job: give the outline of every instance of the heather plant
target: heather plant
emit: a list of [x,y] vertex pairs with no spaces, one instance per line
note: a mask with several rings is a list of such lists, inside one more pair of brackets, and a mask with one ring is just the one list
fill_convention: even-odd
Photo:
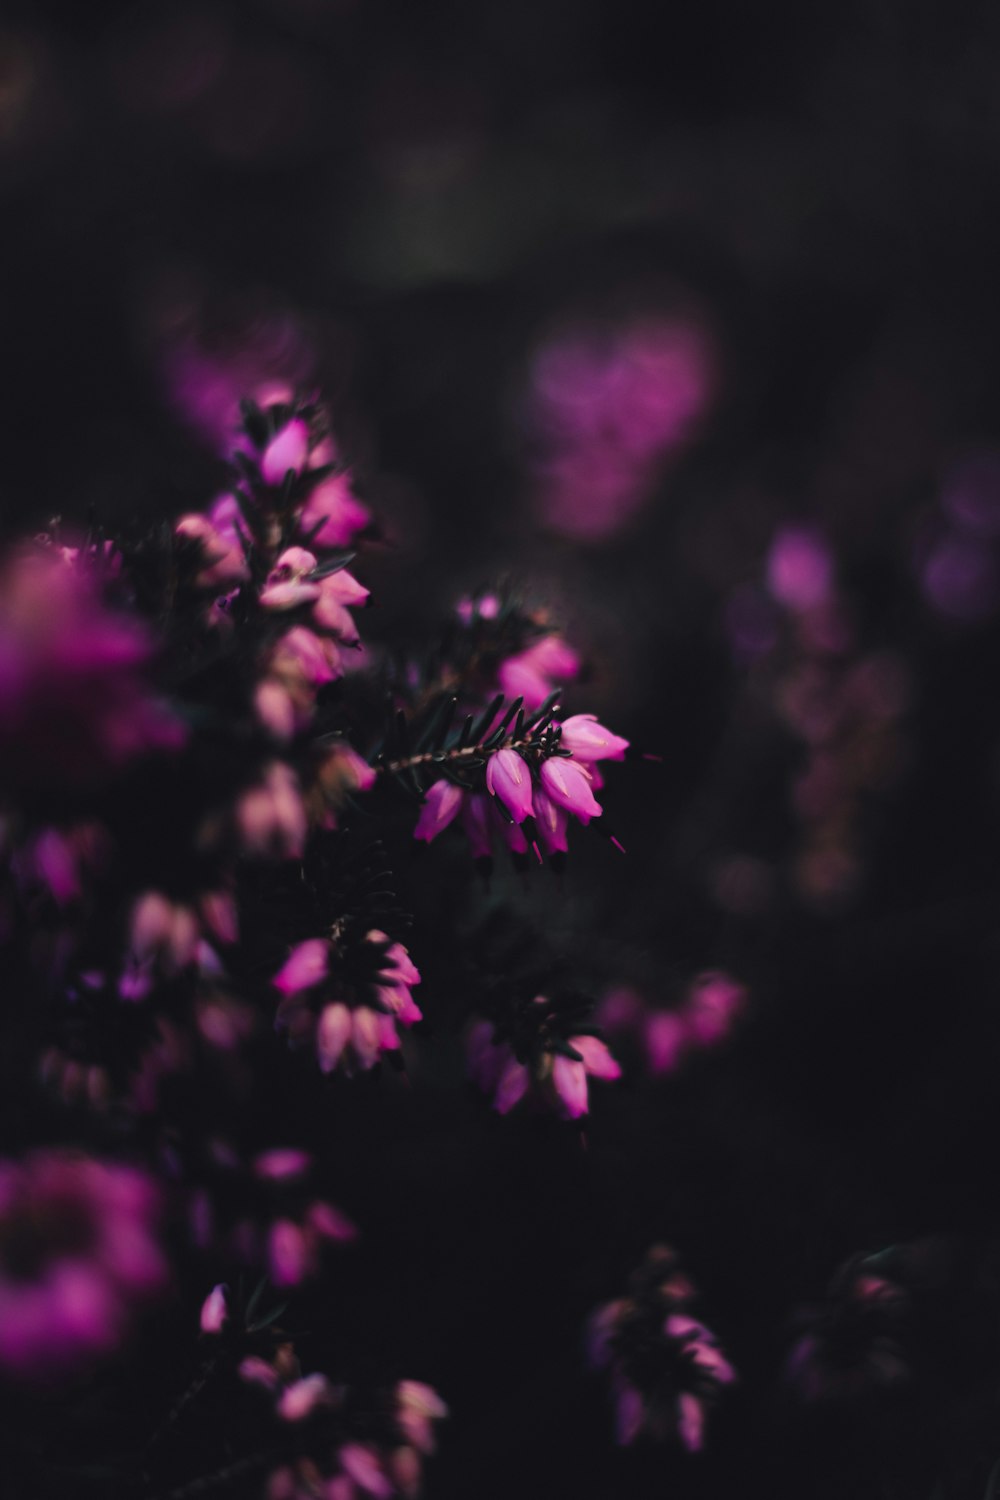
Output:
[[[313,1288],[340,1277],[368,1231],[330,1192],[351,1146],[347,1096],[338,1137],[317,1136],[314,1109],[421,1060],[410,1039],[436,1008],[419,970],[423,942],[395,892],[393,850],[414,853],[456,823],[464,830],[463,862],[484,891],[496,856],[522,870],[571,858],[570,822],[621,847],[595,794],[605,786],[600,763],[622,760],[629,742],[586,712],[564,713],[559,699],[581,660],[554,620],[507,589],[461,600],[435,640],[402,639],[366,658],[359,619],[370,602],[363,557],[379,539],[369,509],[354,497],[322,410],[313,400],[273,396],[244,404],[225,491],[208,506],[144,530],[66,532],[55,522],[6,556],[0,625],[3,957],[17,999],[4,1018],[5,1157],[0,1165],[0,1380],[29,1413],[10,1471],[45,1490],[86,1491],[95,1475],[117,1493],[180,1497],[217,1488],[290,1497],[416,1496],[448,1399],[415,1373],[310,1369],[296,1328]],[[571,1124],[588,1115],[590,1080],[615,1081],[621,1072],[594,1022],[594,1002],[511,907],[498,914],[514,964],[480,940],[480,982],[438,1032],[469,1033],[470,1074],[503,1114],[523,1099]],[[156,1378],[167,1310],[185,1332],[192,1381],[166,1399]],[[95,1466],[80,1425],[93,1385],[111,1449]],[[80,1409],[52,1454],[39,1455],[33,1435],[53,1408]],[[135,1387],[123,1406],[113,1392],[122,1379]]]

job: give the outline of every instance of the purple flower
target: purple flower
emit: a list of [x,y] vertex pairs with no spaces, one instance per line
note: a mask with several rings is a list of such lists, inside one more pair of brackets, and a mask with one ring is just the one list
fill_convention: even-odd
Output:
[[150,751],[178,749],[186,737],[182,726],[154,696],[147,680],[153,648],[139,622],[110,612],[99,599],[99,578],[83,556],[74,564],[50,553],[30,552],[8,563],[0,579],[0,781],[17,790],[58,787],[76,791],[107,785],[130,760]]
[[576,761],[587,763],[603,759],[622,760],[630,742],[616,735],[599,723],[594,714],[579,714],[562,721],[561,745],[567,749]]
[[306,814],[298,782],[291,768],[282,762],[276,760],[267,768],[261,781],[242,794],[236,806],[236,824],[243,846],[248,853],[276,858],[293,858],[301,856],[308,829]]
[[722,1390],[737,1377],[710,1330],[686,1312],[694,1290],[679,1270],[676,1257],[667,1246],[653,1246],[631,1279],[628,1294],[598,1308],[589,1321],[588,1342],[591,1364],[608,1370],[616,1409],[617,1441],[627,1445],[644,1432],[654,1440],[677,1439],[690,1451],[699,1451],[704,1444],[707,1415]]
[[539,836],[547,854],[551,857],[563,854],[568,851],[567,831],[568,827],[568,813],[554,801],[543,787],[537,787],[534,793],[534,816]]
[[364,529],[371,521],[371,512],[354,495],[350,486],[350,476],[345,472],[331,475],[315,487],[305,504],[299,522],[301,532],[321,547],[336,548],[347,546],[358,532]]
[[291,421],[274,436],[265,448],[260,461],[261,474],[267,484],[280,485],[289,470],[298,472],[305,466],[309,450],[309,433],[305,422],[300,417]]
[[229,1288],[221,1283],[215,1286],[206,1298],[200,1313],[200,1326],[202,1333],[213,1335],[220,1333],[230,1318],[229,1303]]
[[292,951],[282,968],[272,981],[274,985],[285,997],[321,984],[328,974],[330,946],[326,939],[311,939],[298,944]]
[[417,840],[430,842],[452,822],[461,810],[465,794],[461,788],[448,781],[443,780],[433,783],[425,795],[413,836]]
[[486,785],[488,792],[502,802],[516,823],[521,824],[533,812],[531,777],[529,766],[517,752],[509,748],[502,748],[494,753],[487,762],[486,775]]
[[285,611],[309,603],[313,603],[320,598],[321,588],[320,583],[311,577],[318,564],[317,556],[303,548],[295,546],[287,549],[280,554],[268,577],[259,597],[262,607],[275,611]]
[[152,1182],[137,1171],[68,1151],[48,1150],[34,1153],[21,1162],[0,1161],[0,1370],[16,1378],[43,1379],[74,1371],[116,1348],[127,1334],[137,1307],[164,1286],[168,1269],[153,1231],[159,1202]]
[[552,1085],[558,1100],[561,1113],[568,1118],[577,1119],[588,1112],[587,1075],[610,1081],[617,1080],[621,1075],[620,1066],[610,1053],[605,1043],[596,1037],[583,1035],[569,1037],[569,1045],[580,1054],[580,1060],[575,1060],[561,1053],[553,1055],[551,1067]]
[[591,778],[585,768],[574,760],[554,755],[543,762],[540,771],[540,779],[545,792],[554,803],[586,824],[594,817],[600,817],[603,811],[593,795]]
[[[467,1041],[468,1073],[483,1092],[491,1095],[493,1106],[502,1115],[507,1113],[528,1095],[566,1119],[579,1119],[589,1111],[588,1076],[612,1081],[620,1077],[620,1068],[603,1041],[589,1034],[559,1035],[560,1010],[558,1004],[541,995],[520,1008],[510,1030],[516,1034],[516,1048],[491,1021],[478,1022],[470,1029]],[[569,1047],[576,1056],[566,1054]]]
[[466,793],[461,810],[463,829],[470,845],[473,860],[489,860],[492,855],[492,825],[491,821],[492,805],[488,797],[477,793]]
[[497,675],[499,686],[507,698],[523,697],[525,708],[530,712],[539,707],[559,683],[575,678],[580,671],[580,659],[578,653],[556,633],[549,633],[523,651],[506,659],[500,664]]

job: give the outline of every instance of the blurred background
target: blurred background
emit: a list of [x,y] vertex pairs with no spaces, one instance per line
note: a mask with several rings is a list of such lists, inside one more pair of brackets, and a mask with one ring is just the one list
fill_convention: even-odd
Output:
[[[292,382],[330,402],[340,449],[385,535],[359,568],[377,590],[366,641],[417,628],[503,575],[552,612],[589,664],[573,708],[593,711],[661,761],[619,774],[607,796],[628,859],[587,844],[565,886],[532,886],[533,913],[589,963],[597,991],[617,980],[640,998],[618,1016],[671,1007],[697,971],[723,970],[747,988],[740,1023],[717,1049],[657,1063],[595,1119],[587,1152],[528,1123],[457,1139],[448,1089],[370,1106],[365,1163],[371,1243],[352,1325],[440,1387],[456,1410],[430,1495],[740,1494],[915,1496],[979,1496],[1000,1446],[1000,1258],[997,1254],[1000,670],[1000,9],[891,0],[671,7],[631,0],[506,0],[506,4],[324,0],[64,5],[8,1],[0,25],[0,338],[5,378],[0,524],[4,533],[94,517],[138,527],[207,503],[226,483],[220,461],[241,394]],[[676,1244],[705,1296],[704,1313],[744,1376],[699,1463],[651,1448],[616,1452],[604,1392],[580,1373],[579,1328],[658,1237]],[[781,1375],[802,1314],[850,1254],[915,1243],[934,1372],[890,1409],[795,1406]],[[405,893],[430,931],[443,919],[414,874]]]

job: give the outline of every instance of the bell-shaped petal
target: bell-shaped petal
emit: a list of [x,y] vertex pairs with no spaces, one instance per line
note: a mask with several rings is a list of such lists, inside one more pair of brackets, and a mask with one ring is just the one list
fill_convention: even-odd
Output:
[[379,1054],[382,1049],[382,1033],[379,1014],[368,1007],[359,1007],[352,1014],[352,1046],[359,1066],[364,1070],[372,1068],[378,1060]]
[[295,1422],[303,1420],[310,1415],[319,1407],[330,1402],[332,1395],[332,1389],[326,1377],[320,1373],[313,1373],[298,1380],[285,1387],[277,1403],[277,1413],[284,1421]]
[[587,763],[603,759],[622,760],[630,742],[613,733],[597,721],[594,714],[579,714],[566,719],[562,724],[561,743],[576,760]]
[[583,766],[571,759],[553,756],[543,762],[540,772],[542,787],[554,803],[575,816],[586,825],[592,817],[600,817],[602,810],[594,797],[590,778]]
[[607,1080],[615,1080],[621,1077],[621,1067],[602,1040],[592,1035],[582,1035],[569,1038],[570,1044],[581,1056],[585,1070],[588,1075]]
[[280,484],[289,470],[300,471],[305,464],[309,449],[309,437],[307,424],[298,418],[291,421],[274,436],[265,448],[260,461],[261,473],[266,483],[274,485]]
[[461,809],[464,796],[463,789],[448,781],[442,780],[434,783],[426,793],[414,831],[414,839],[429,842],[438,836],[455,818]]
[[503,803],[516,823],[522,823],[533,811],[531,776],[529,766],[515,750],[505,747],[495,752],[488,760],[486,772],[486,784],[488,792]]
[[461,808],[463,829],[469,841],[472,857],[476,860],[490,858],[492,853],[491,818],[491,804],[486,797],[478,793],[467,793]]
[[553,801],[543,787],[537,787],[534,793],[534,816],[541,841],[548,855],[566,853],[568,849],[567,835],[568,813]]
[[213,1288],[206,1298],[201,1308],[200,1321],[201,1332],[208,1334],[218,1334],[229,1319],[228,1300],[228,1286],[220,1283]]
[[328,973],[329,963],[329,945],[326,940],[317,938],[304,941],[296,946],[271,983],[285,996],[316,986],[321,983]]
[[511,1053],[499,1076],[494,1096],[494,1107],[500,1114],[506,1114],[520,1101],[527,1091],[530,1079],[528,1069]]
[[559,1054],[553,1058],[552,1069],[552,1083],[564,1113],[569,1118],[579,1118],[588,1112],[587,1076],[584,1064]]
[[323,1008],[317,1024],[315,1043],[319,1065],[322,1072],[329,1073],[335,1069],[352,1034],[352,1017],[347,1005],[337,1002]]

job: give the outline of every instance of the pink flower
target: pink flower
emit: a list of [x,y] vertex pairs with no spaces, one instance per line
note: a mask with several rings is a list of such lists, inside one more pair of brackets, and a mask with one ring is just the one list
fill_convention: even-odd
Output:
[[278,858],[301,857],[308,828],[305,810],[297,780],[290,768],[282,762],[275,761],[267,768],[262,782],[242,794],[236,805],[236,824],[245,849],[250,853]]
[[432,1423],[448,1417],[448,1408],[434,1389],[425,1383],[403,1379],[396,1387],[396,1420],[406,1440],[422,1453],[428,1456],[435,1451],[435,1437]]
[[315,789],[310,801],[310,809],[315,820],[322,827],[333,828],[337,826],[336,815],[354,793],[368,791],[377,781],[377,772],[345,740],[333,742],[317,769]]
[[747,994],[745,987],[723,972],[708,972],[697,977],[688,994],[685,1009],[686,1020],[692,1039],[702,1046],[710,1046],[721,1040],[728,1032],[734,1019],[745,1005]]
[[568,813],[554,801],[543,787],[537,787],[534,793],[534,816],[541,841],[548,855],[557,856],[568,851],[567,831],[568,827]]
[[818,534],[809,527],[785,527],[775,535],[767,561],[768,589],[773,598],[790,609],[799,612],[810,610],[825,602],[830,594],[833,581],[832,561],[829,549]]
[[319,599],[321,591],[320,582],[310,577],[318,564],[314,554],[301,547],[290,547],[280,554],[259,596],[261,605],[265,608],[276,611],[285,611]]
[[222,589],[247,580],[249,573],[243,547],[235,532],[224,532],[212,524],[208,517],[198,513],[193,513],[181,517],[175,525],[175,535],[188,541],[198,542],[201,554],[201,563],[194,582],[201,588]]
[[[694,1289],[678,1270],[676,1258],[667,1246],[653,1246],[630,1280],[629,1294],[599,1307],[589,1320],[588,1339],[591,1361],[597,1368],[609,1368],[619,1443],[630,1443],[643,1432],[657,1440],[676,1438],[691,1452],[703,1448],[708,1411],[725,1387],[737,1378],[709,1329],[686,1313]],[[669,1381],[662,1378],[666,1370],[672,1371]]]
[[508,698],[523,697],[525,708],[530,712],[539,707],[559,683],[573,679],[580,670],[579,654],[557,634],[546,635],[522,652],[508,658],[500,664],[497,675],[500,688]]
[[347,546],[356,534],[367,526],[371,519],[371,512],[354,495],[350,486],[350,476],[345,472],[331,475],[315,487],[305,504],[299,522],[301,532],[321,547],[336,548]]
[[325,1006],[319,1016],[316,1035],[316,1050],[320,1068],[323,1073],[330,1073],[336,1068],[350,1039],[352,1032],[351,1012],[345,1004],[337,1002]]
[[278,1400],[276,1409],[279,1417],[288,1422],[299,1422],[311,1415],[319,1408],[333,1403],[334,1399],[333,1389],[326,1377],[320,1373],[314,1373],[296,1381],[285,1387]]
[[492,854],[492,844],[490,815],[492,811],[492,805],[486,796],[476,793],[466,793],[461,809],[463,829],[469,841],[471,853],[474,860],[489,860]]
[[296,418],[291,421],[274,436],[265,448],[260,461],[261,474],[267,484],[280,485],[289,469],[297,473],[304,467],[309,452],[309,435],[307,425],[302,419]]
[[313,612],[313,618],[319,627],[333,631],[349,642],[355,641],[357,636],[356,626],[348,611],[353,608],[365,607],[370,597],[370,591],[360,583],[344,567],[321,579],[319,598]]
[[430,842],[450,824],[459,813],[465,794],[461,788],[448,781],[441,780],[434,783],[427,791],[413,835],[415,839]]
[[41,551],[23,554],[7,564],[0,578],[0,780],[17,791],[55,787],[75,792],[109,784],[127,762],[149,752],[179,749],[186,737],[182,724],[153,696],[148,679],[153,646],[138,620],[113,613],[100,602],[101,577],[84,558],[73,564]]
[[502,748],[494,753],[487,762],[486,775],[487,792],[501,801],[518,825],[532,814],[532,794],[530,768],[517,752],[509,748]]
[[614,734],[599,723],[594,714],[579,714],[566,719],[561,726],[561,744],[578,761],[588,763],[602,759],[623,760],[629,744],[627,740]]
[[586,825],[592,817],[601,817],[602,810],[593,795],[591,779],[584,767],[571,759],[554,756],[543,761],[540,771],[541,784],[552,802],[575,816]]
[[569,1045],[580,1054],[581,1060],[577,1061],[558,1053],[552,1059],[552,1083],[563,1114],[569,1118],[579,1118],[588,1112],[587,1075],[610,1081],[618,1079],[621,1075],[620,1066],[610,1053],[605,1043],[593,1036],[583,1035],[569,1037]]
[[206,1298],[202,1306],[200,1317],[200,1327],[202,1332],[208,1334],[219,1334],[229,1319],[229,1294],[228,1287],[220,1283],[215,1286]]
[[68,1151],[45,1150],[18,1162],[0,1161],[0,1369],[13,1378],[39,1379],[75,1371],[117,1347],[130,1328],[136,1306],[164,1286],[168,1269],[153,1232],[158,1203],[154,1185],[139,1172]]
[[283,995],[287,996],[318,985],[325,979],[329,968],[330,945],[326,939],[309,939],[296,946],[272,982]]

